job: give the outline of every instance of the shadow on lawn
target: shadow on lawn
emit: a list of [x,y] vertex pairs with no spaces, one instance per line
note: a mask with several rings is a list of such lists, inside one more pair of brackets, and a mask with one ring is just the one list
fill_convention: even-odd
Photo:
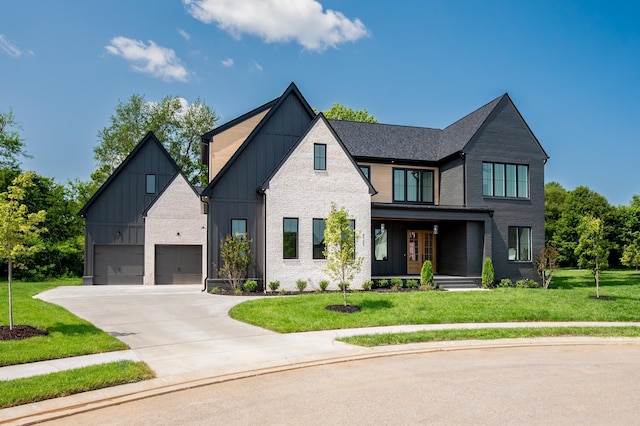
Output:
[[365,309],[373,309],[371,310],[386,309],[391,308],[394,306],[393,305],[390,301],[386,300],[363,300],[363,301],[357,304],[360,308]]
[[[595,288],[595,282],[593,274],[589,271],[584,270],[582,274],[565,276],[561,275],[554,275],[550,288],[553,289],[564,289],[569,290],[575,288]],[[631,271],[607,270],[601,272],[599,287],[611,287],[616,286],[640,284],[640,271]]]
[[83,324],[72,324],[56,323],[55,325],[47,327],[47,330],[51,333],[58,333],[69,336],[74,335],[94,335],[102,332],[93,325]]

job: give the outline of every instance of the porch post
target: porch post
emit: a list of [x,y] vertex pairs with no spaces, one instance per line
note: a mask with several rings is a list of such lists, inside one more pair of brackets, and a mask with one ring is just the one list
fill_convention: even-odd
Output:
[[494,260],[492,254],[492,227],[493,221],[491,217],[487,217],[484,222],[484,250],[483,248],[484,253],[482,261],[484,262],[484,259],[488,257]]

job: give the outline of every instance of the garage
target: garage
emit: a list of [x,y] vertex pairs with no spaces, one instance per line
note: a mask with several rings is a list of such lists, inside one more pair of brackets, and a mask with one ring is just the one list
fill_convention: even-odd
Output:
[[155,284],[198,284],[202,282],[202,245],[155,245]]
[[93,283],[103,285],[139,285],[143,284],[144,267],[144,245],[94,245],[94,268]]

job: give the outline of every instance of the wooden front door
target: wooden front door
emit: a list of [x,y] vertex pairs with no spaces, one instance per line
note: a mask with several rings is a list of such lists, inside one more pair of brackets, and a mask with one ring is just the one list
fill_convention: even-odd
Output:
[[430,260],[435,271],[436,267],[435,250],[436,247],[435,236],[431,230],[407,230],[407,274],[419,274],[425,260]]

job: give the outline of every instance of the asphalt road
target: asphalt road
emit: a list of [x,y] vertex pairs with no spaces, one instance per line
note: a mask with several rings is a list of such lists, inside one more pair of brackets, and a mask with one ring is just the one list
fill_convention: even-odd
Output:
[[84,413],[46,423],[50,425],[268,425],[371,425],[439,424],[507,425],[636,425],[640,423],[640,344],[612,343],[600,345],[553,346],[465,350],[394,356],[306,368],[248,378],[176,392]]

